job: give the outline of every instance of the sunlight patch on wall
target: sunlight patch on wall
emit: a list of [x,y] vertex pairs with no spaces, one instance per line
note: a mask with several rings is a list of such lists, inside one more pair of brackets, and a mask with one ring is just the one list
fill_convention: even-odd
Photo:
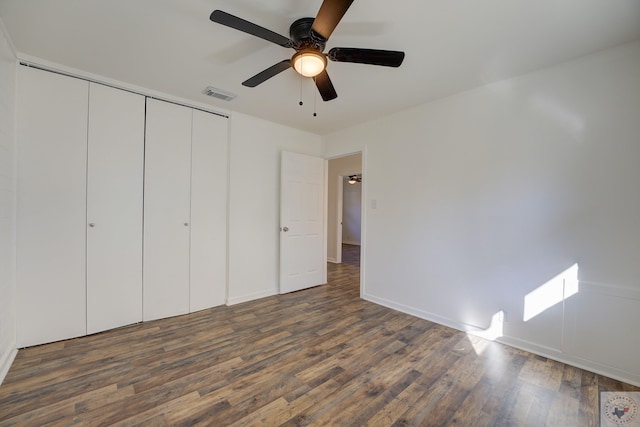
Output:
[[[487,329],[475,331],[469,331],[467,335],[473,335],[490,341],[494,341],[503,336],[504,326],[504,313],[501,309],[493,315],[489,326]],[[486,347],[487,345],[487,341],[481,340],[470,340],[476,354],[481,355]]]
[[487,329],[473,332],[473,334],[478,336],[492,341],[503,336],[504,324],[504,312],[501,310],[492,315],[491,322]]
[[555,305],[574,295],[579,292],[578,271],[578,264],[576,263],[564,271],[526,295],[524,298],[524,310],[523,321],[527,321],[535,317]]

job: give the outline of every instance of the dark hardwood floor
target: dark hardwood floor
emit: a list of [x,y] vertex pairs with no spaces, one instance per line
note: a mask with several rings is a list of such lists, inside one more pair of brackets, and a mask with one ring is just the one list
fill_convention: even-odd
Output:
[[360,264],[360,246],[348,244],[342,244],[342,264],[352,266],[359,268]]
[[443,426],[598,426],[599,391],[639,391],[629,385],[407,315],[359,299],[359,247],[345,247],[343,265],[329,264],[329,285],[227,307],[220,307],[188,315],[140,324],[86,337],[21,350],[0,389],[0,426],[83,425],[208,425],[212,426],[285,425],[387,426],[418,425]]

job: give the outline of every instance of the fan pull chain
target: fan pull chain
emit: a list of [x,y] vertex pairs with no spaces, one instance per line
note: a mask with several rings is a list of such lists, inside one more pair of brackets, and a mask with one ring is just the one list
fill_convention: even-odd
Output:
[[299,105],[302,106],[303,104],[302,98],[303,88],[303,76],[301,75],[299,75],[300,79],[300,98]]
[[[316,117],[317,115],[316,108],[317,100],[317,96],[318,90],[314,90],[314,109],[313,116]],[[316,82],[316,76],[313,77],[314,83],[315,84]]]

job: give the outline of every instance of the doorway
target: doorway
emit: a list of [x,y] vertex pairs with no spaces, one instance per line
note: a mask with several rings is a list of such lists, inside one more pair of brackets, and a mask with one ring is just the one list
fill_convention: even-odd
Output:
[[344,244],[359,246],[361,245],[361,224],[362,178],[362,174],[353,174],[342,178],[342,209],[338,208],[338,213],[341,213],[342,235],[341,243]]
[[[357,259],[360,260],[359,251],[361,244],[362,213],[361,209],[362,189],[362,152],[328,160],[328,194],[327,245],[327,262],[339,264],[343,262],[343,244],[349,245],[350,256],[353,257],[353,251],[358,251]],[[358,177],[350,183],[349,177]]]

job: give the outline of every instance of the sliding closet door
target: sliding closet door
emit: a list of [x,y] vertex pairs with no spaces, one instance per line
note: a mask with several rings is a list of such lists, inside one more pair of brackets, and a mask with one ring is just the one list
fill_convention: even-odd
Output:
[[85,256],[86,230],[86,186],[88,82],[26,67],[20,67],[18,77],[17,115],[18,120],[17,259],[17,346],[21,347],[80,336],[86,333]]
[[192,109],[152,99],[147,99],[147,111],[145,151],[143,285],[143,320],[150,320],[172,316],[189,312],[190,184]]
[[93,333],[142,321],[142,236],[145,97],[98,84],[90,83],[89,110],[87,201],[87,333]]
[[190,311],[196,311],[224,304],[226,293],[226,222],[227,212],[226,208],[227,180],[227,119],[210,113],[194,110],[193,115],[191,189],[191,261],[190,288]]

